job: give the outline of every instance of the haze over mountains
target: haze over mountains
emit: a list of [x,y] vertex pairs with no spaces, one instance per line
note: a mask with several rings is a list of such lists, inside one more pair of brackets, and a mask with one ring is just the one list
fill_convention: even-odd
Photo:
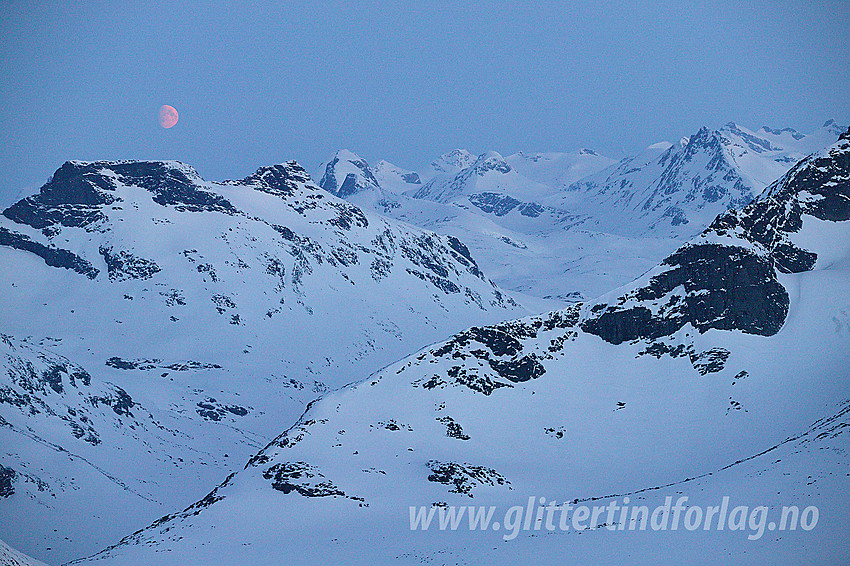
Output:
[[715,131],[704,128],[674,144],[663,142],[650,145],[644,153],[616,162],[585,148],[571,153],[516,154],[506,157],[492,151],[476,156],[465,150],[454,150],[435,159],[427,171],[410,172],[383,162],[373,169],[362,157],[343,149],[326,166],[319,186],[360,206],[445,234],[450,234],[464,241],[489,275],[502,287],[537,296],[569,301],[596,296],[639,275],[673,251],[682,240],[699,233],[718,214],[732,207],[744,205],[803,157],[833,142],[843,130],[831,119],[816,131],[805,135],[790,128],[776,129],[765,126],[754,132],[732,122]]
[[[436,158],[428,171],[408,171],[382,160],[373,165],[343,149],[325,167],[318,187],[295,161],[263,168],[243,180],[213,183],[178,162],[66,162],[36,195],[14,203],[0,217],[0,254],[4,275],[0,408],[0,496],[1,538],[26,553],[54,564],[99,553],[96,564],[270,562],[298,555],[314,561],[421,562],[437,555],[474,562],[541,559],[606,552],[629,561],[632,536],[523,535],[507,547],[500,533],[410,533],[407,505],[485,503],[507,508],[533,495],[566,500],[694,488],[708,504],[723,495],[763,497],[752,505],[815,500],[824,517],[820,528],[747,548],[735,532],[711,539],[729,554],[769,560],[779,551],[830,559],[849,514],[839,503],[846,486],[847,368],[850,352],[850,136],[829,122],[812,134],[766,128],[754,132],[731,123],[715,131],[704,128],[676,144],[654,144],[639,156],[615,162],[590,150],[539,154],[453,151]],[[675,560],[690,556],[699,540],[658,536],[637,541]]]

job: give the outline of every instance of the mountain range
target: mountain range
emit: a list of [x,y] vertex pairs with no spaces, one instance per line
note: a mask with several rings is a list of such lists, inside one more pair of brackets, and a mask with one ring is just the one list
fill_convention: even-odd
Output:
[[[741,533],[710,534],[713,545],[740,559],[769,561],[779,553],[827,562],[841,555],[840,534],[850,516],[840,503],[846,486],[847,368],[850,334],[850,135],[831,122],[813,134],[767,128],[754,132],[733,124],[700,131],[676,144],[655,144],[640,156],[616,162],[585,149],[570,153],[513,154],[449,152],[418,173],[342,150],[325,166],[319,185],[294,161],[262,168],[242,180],[209,182],[188,165],[171,161],[68,161],[36,193],[13,204],[0,216],[0,259],[4,271],[0,341],[0,539],[49,563],[269,563],[306,562],[551,561],[565,554],[639,563],[635,548],[649,549],[672,561],[692,558],[704,540],[675,534],[606,536],[606,532],[526,532],[507,544],[502,531],[413,533],[407,523],[409,506],[438,509],[475,502],[507,509],[531,497],[577,502],[624,496],[647,502],[686,491],[707,505],[725,496],[772,506],[816,501],[823,517],[815,532],[774,533],[749,548]],[[25,560],[0,543],[0,552]]]
[[[850,468],[845,457],[850,419],[847,371],[850,348],[850,130],[834,144],[803,159],[746,206],[719,214],[710,225],[641,277],[594,300],[544,314],[488,326],[474,326],[311,404],[296,424],[283,431],[200,501],[129,536],[90,559],[109,564],[248,561],[285,561],[293,555],[312,562],[419,563],[433,559],[482,563],[517,561],[553,562],[566,556],[640,564],[648,554],[667,561],[713,561],[720,552],[732,561],[769,562],[774,559],[828,563],[840,560],[848,512],[843,497]],[[816,529],[776,532],[764,526],[757,542],[737,530],[660,532],[558,531],[536,525],[508,542],[500,525],[484,530],[410,531],[409,506],[440,509],[474,504],[504,508],[556,501],[577,504],[619,498],[651,503],[685,493],[696,503],[711,505],[728,496],[737,505],[818,505],[820,520]]]
[[764,126],[756,132],[731,123],[714,130],[705,127],[676,143],[658,142],[641,154],[616,161],[585,148],[569,153],[519,153],[504,157],[492,151],[476,156],[465,150],[454,150],[435,159],[426,171],[412,172],[384,163],[373,169],[366,160],[347,150],[339,151],[326,167],[320,185],[335,194],[349,179],[344,198],[362,207],[465,241],[488,275],[503,288],[543,298],[571,302],[592,297],[630,281],[656,264],[686,240],[706,228],[718,213],[745,205],[801,158],[832,143],[842,131],[832,119],[810,134]]
[[[0,391],[3,499],[0,510],[5,537],[54,560],[70,559],[84,548],[93,551],[173,508],[185,506],[272,438],[268,432],[297,419],[308,402],[466,326],[537,311],[537,300],[521,298],[523,306],[488,280],[462,242],[363,211],[317,187],[295,161],[263,168],[243,180],[209,183],[181,162],[66,162],[39,191],[7,208],[0,219],[0,257],[3,273]],[[61,532],[54,531],[58,515],[73,517]]]

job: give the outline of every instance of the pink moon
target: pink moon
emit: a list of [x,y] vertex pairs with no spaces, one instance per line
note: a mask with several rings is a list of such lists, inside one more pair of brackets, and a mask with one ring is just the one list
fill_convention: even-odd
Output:
[[167,105],[163,105],[159,110],[159,122],[162,127],[167,129],[172,127],[178,123],[178,112],[174,107]]

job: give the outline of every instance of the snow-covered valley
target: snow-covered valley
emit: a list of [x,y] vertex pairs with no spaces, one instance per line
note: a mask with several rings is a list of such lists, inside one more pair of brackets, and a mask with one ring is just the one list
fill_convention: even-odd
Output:
[[[295,161],[263,168],[242,181],[206,182],[189,166],[175,162],[67,162],[37,194],[13,204],[0,217],[0,261],[3,271],[0,407],[0,540],[50,564],[299,563],[554,563],[563,558],[642,563],[648,552],[670,562],[770,562],[782,554],[793,561],[835,562],[850,513],[842,505],[850,471],[846,458],[850,389],[850,135],[829,122],[812,135],[763,127],[758,133],[731,124],[616,162],[588,150],[559,154],[474,155],[460,150],[439,157],[428,172],[414,172],[342,151],[327,165],[319,186]],[[685,494],[692,504],[715,505],[725,496],[743,506],[817,505],[821,521],[813,531],[767,532],[754,541],[743,532],[564,530],[531,525],[507,541],[501,513],[534,497],[561,504],[624,499],[654,506]],[[467,505],[495,506],[501,528],[413,531],[408,523],[410,506],[439,509]]]

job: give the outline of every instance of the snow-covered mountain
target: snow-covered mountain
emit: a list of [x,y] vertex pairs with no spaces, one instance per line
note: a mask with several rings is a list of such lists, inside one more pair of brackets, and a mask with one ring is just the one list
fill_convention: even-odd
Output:
[[[295,161],[262,168],[242,181],[206,182],[190,167],[177,162],[66,162],[37,193],[7,208],[0,219],[1,312],[0,375],[0,537],[29,554],[54,562],[100,548],[113,539],[195,499],[270,440],[272,432],[295,420],[308,402],[470,324],[490,323],[530,312],[489,281],[462,242],[364,211],[321,190]],[[61,533],[55,522],[58,516],[66,518]]]
[[337,197],[344,198],[369,189],[379,189],[379,184],[367,162],[351,151],[343,149],[337,152],[333,159],[327,164],[324,175],[318,185]]
[[[518,153],[505,158],[493,151],[474,157],[466,150],[455,150],[433,161],[433,176],[423,184],[401,183],[402,170],[386,176],[388,181],[370,185],[345,198],[358,206],[463,240],[486,271],[501,287],[535,296],[570,302],[598,295],[627,282],[647,270],[709,224],[715,216],[732,207],[744,205],[806,155],[829,145],[837,136],[835,123],[831,121],[807,136],[788,128],[780,130],[765,127],[755,132],[731,123],[715,131],[705,128],[675,144],[664,142],[654,144],[640,155],[617,162],[586,149],[570,153]],[[366,161],[355,155],[343,163],[358,163],[365,171],[372,171]]]
[[[583,223],[585,218],[540,204],[533,199],[556,190],[542,182],[554,179],[565,182],[592,171],[596,171],[614,162],[589,150],[566,153],[516,154],[503,159],[495,152],[486,153],[476,158],[466,150],[456,150],[443,155],[432,163],[432,170],[421,175],[382,162],[373,167],[356,155],[346,161],[360,163],[364,170],[373,171],[379,186],[360,184],[365,188],[344,198],[356,205],[463,241],[491,278],[504,288],[539,297],[571,301],[622,284],[647,269],[677,245],[668,239],[631,241],[621,236],[598,233],[568,232],[569,228]],[[445,199],[412,198],[411,194],[433,190],[445,191]],[[431,178],[423,184],[411,183],[418,177],[420,181]],[[336,165],[326,172],[334,176]]]
[[628,236],[652,233],[673,236],[688,236],[698,233],[717,215],[729,209],[744,206],[804,156],[828,145],[837,135],[837,125],[829,120],[822,128],[810,135],[801,134],[789,128],[777,130],[765,126],[755,133],[732,122],[717,130],[703,128],[677,145],[662,143],[651,145],[643,154],[629,158],[567,186],[565,191],[545,201],[548,205],[570,210],[589,218],[584,227]]
[[544,195],[549,192],[548,186],[521,177],[505,160],[500,154],[494,151],[489,151],[478,156],[474,162],[454,175],[438,175],[420,188],[414,190],[410,193],[414,198],[431,200],[444,203],[448,203],[460,197],[482,192],[508,193],[510,191],[522,191],[512,196],[526,197],[530,195]]
[[521,152],[506,157],[506,162],[523,177],[554,187],[564,186],[597,172],[602,169],[615,163],[615,161],[590,149],[583,148],[575,152],[569,153],[550,152],[529,154]]
[[[709,227],[634,282],[587,303],[510,322],[470,328],[313,403],[295,425],[283,432],[198,503],[160,520],[83,563],[118,564],[237,561],[249,564],[287,561],[414,564],[434,560],[479,564],[512,562],[561,563],[565,557],[582,562],[645,563],[648,556],[668,562],[840,562],[845,556],[848,463],[850,331],[850,130],[837,143],[802,160],[745,207],[720,214]],[[608,501],[653,509],[668,497],[701,506],[698,538],[688,526],[690,510],[667,531],[625,529],[628,516],[603,514]],[[410,530],[416,509],[442,517],[448,506],[493,505],[495,513],[484,527],[438,530],[436,517],[429,533]],[[725,496],[736,506],[766,506],[764,522],[744,521],[739,528],[702,528],[702,509],[720,505]],[[553,526],[546,511],[552,503],[601,507],[600,515],[580,519],[587,531]],[[820,514],[815,529],[777,530],[782,505],[816,506]],[[508,524],[513,508],[525,514],[523,523]]]
[[456,149],[443,154],[430,163],[430,170],[435,174],[441,174],[454,175],[474,164],[477,157],[465,149]]
[[384,160],[380,160],[375,165],[373,169],[375,177],[380,187],[394,193],[402,193],[422,184],[419,174],[412,171],[406,170]]

